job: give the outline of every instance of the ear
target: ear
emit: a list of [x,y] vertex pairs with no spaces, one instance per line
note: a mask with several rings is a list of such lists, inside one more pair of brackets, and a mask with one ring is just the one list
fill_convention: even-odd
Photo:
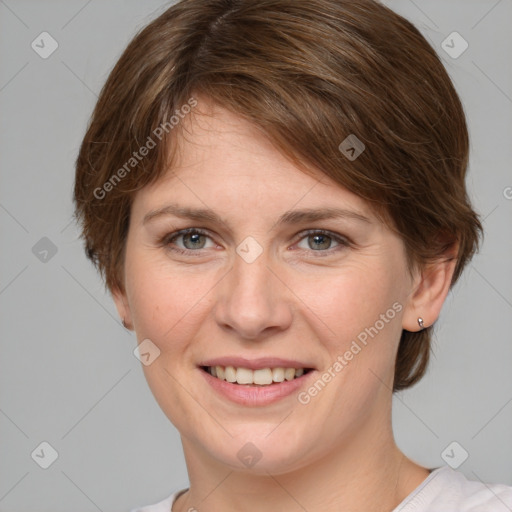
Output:
[[453,275],[457,261],[458,244],[454,244],[439,259],[426,265],[420,270],[418,270],[413,281],[413,288],[407,305],[406,305],[402,319],[402,326],[405,330],[414,332],[421,330],[417,319],[422,317],[425,328],[431,326],[438,318],[443,304],[449,291]]
[[133,330],[133,326],[131,312],[129,305],[127,300],[126,293],[117,287],[112,290],[112,296],[117,309],[119,315],[121,319],[125,323],[125,327],[130,330]]

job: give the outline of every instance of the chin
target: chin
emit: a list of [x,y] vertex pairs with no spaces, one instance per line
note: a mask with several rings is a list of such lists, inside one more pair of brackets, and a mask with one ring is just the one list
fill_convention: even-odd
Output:
[[[228,428],[232,437],[223,431],[216,436],[205,436],[203,431],[200,439],[191,439],[187,436],[193,446],[203,445],[202,452],[219,463],[234,471],[268,476],[268,474],[275,475],[287,473],[299,469],[307,464],[306,452],[310,453],[318,443],[318,439],[303,440],[298,439],[296,426],[293,427],[293,433],[289,431],[274,424],[270,426],[266,424],[264,428],[259,424],[255,424],[253,427],[246,423],[239,425],[238,434],[235,428]],[[303,444],[312,446],[307,447]]]

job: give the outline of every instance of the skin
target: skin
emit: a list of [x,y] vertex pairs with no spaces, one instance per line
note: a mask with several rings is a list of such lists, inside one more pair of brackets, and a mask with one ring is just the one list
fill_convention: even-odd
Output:
[[[395,444],[391,422],[392,387],[395,358],[402,329],[419,330],[417,318],[421,316],[427,326],[436,321],[450,285],[454,262],[439,262],[409,273],[402,239],[377,219],[366,202],[317,171],[315,177],[304,173],[283,156],[254,126],[201,97],[197,108],[182,121],[186,136],[180,139],[179,159],[165,177],[138,192],[133,202],[124,263],[124,293],[114,289],[114,299],[120,315],[135,330],[139,343],[148,337],[161,352],[152,364],[143,367],[147,381],[160,407],[180,432],[190,480],[190,490],[179,497],[172,510],[245,511],[277,510],[317,512],[368,510],[391,511],[428,476],[428,470],[407,458]],[[296,359],[316,368],[319,378],[366,328],[371,326],[397,302],[403,307],[308,404],[300,404],[295,393],[269,406],[243,406],[225,399],[208,385],[196,365],[207,358],[235,355],[250,358],[270,356]],[[327,206],[347,209],[366,216],[369,222],[348,218],[275,226],[278,217],[289,210]],[[170,203],[215,210],[228,225],[161,215],[143,224],[145,215]],[[264,251],[250,264],[236,253],[236,248],[248,235],[254,238]],[[249,441],[263,454],[252,468],[244,467],[236,453]],[[182,235],[166,245],[159,240],[184,228],[202,228],[209,234],[195,239]],[[348,246],[328,237],[319,240],[303,231],[322,228],[349,240]],[[171,248],[189,250],[182,255]]]

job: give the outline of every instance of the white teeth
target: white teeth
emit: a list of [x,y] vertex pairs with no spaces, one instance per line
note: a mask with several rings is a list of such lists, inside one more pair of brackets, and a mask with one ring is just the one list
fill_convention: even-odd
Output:
[[216,375],[219,379],[224,380],[225,372],[224,368],[221,366],[217,366],[215,367],[216,373]]
[[237,373],[234,367],[230,366],[227,366],[225,369],[225,380],[229,382],[236,382],[236,373]]
[[275,382],[283,382],[285,377],[284,376],[285,372],[284,368],[276,368],[272,370],[272,380]]
[[268,385],[272,383],[273,375],[272,370],[269,368],[264,368],[266,369],[261,369],[253,371],[253,380],[254,384],[263,385]]
[[303,375],[304,373],[304,368],[284,368],[280,367],[274,368],[265,368],[256,370],[240,367],[236,368],[232,366],[215,366],[213,367],[207,367],[208,372],[213,376],[231,383],[235,383],[243,385],[269,385],[274,382],[279,383],[285,380],[290,381]]
[[289,381],[293,379],[295,375],[295,369],[293,368],[286,368],[284,371],[284,375],[285,379]]
[[236,382],[239,384],[252,384],[253,382],[253,373],[250,369],[242,368],[237,368],[236,373]]

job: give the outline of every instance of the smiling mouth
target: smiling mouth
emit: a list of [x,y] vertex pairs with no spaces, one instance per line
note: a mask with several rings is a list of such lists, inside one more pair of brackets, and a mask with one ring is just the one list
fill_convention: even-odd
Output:
[[267,386],[297,379],[310,372],[312,368],[285,368],[281,367],[271,368],[265,368],[254,370],[248,368],[228,366],[200,366],[201,369],[217,379],[240,385],[261,386]]

